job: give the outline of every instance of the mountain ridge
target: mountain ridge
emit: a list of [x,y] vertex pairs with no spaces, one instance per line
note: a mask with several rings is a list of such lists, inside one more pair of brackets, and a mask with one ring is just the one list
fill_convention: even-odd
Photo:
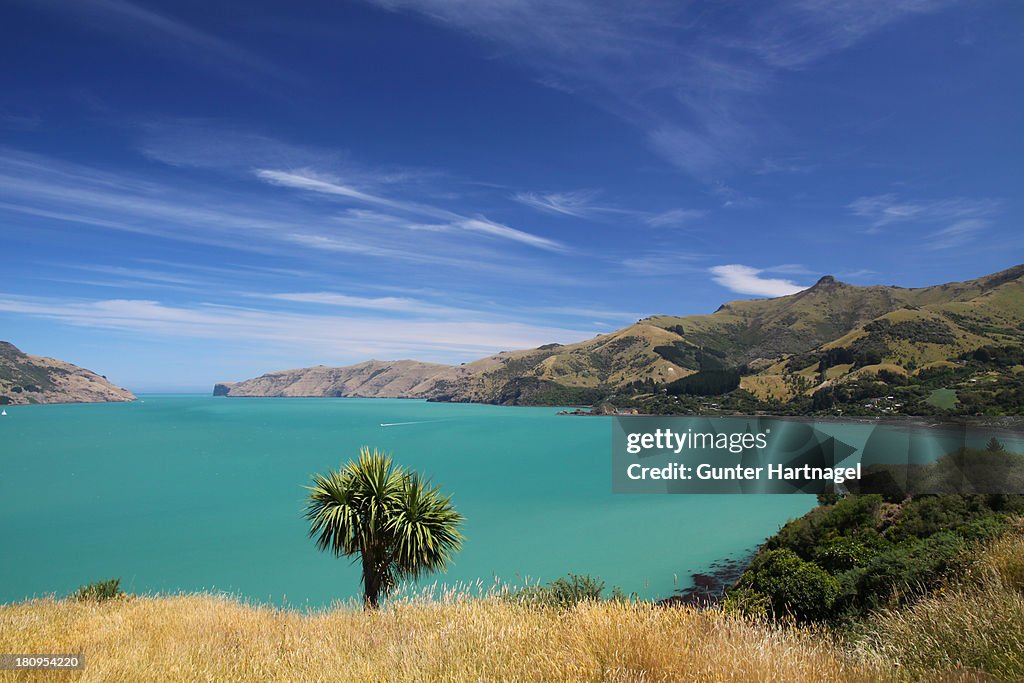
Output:
[[653,315],[616,331],[572,344],[546,344],[533,349],[506,351],[458,366],[410,361],[371,361],[333,369],[322,366],[270,373],[224,388],[222,396],[343,396],[424,398],[432,400],[510,404],[591,404],[615,394],[654,392],[694,374],[733,371],[741,377],[740,387],[756,399],[787,401],[838,385],[877,376],[881,370],[909,375],[933,363],[961,364],[963,355],[984,347],[1024,345],[1024,264],[974,279],[916,288],[880,285],[856,286],[827,275],[805,290],[784,297],[728,301],[712,313],[686,316]]

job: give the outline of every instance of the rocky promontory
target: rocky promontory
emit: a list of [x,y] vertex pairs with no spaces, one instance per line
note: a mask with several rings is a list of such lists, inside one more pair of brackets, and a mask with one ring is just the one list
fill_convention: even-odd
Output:
[[133,401],[137,398],[129,391],[111,384],[106,378],[91,371],[60,360],[29,355],[8,342],[0,341],[0,405],[70,403],[117,402]]
[[214,396],[247,397],[369,397],[396,398],[423,398],[431,396],[435,380],[453,370],[452,366],[408,360],[392,361],[371,360],[351,366],[339,367],[319,366],[274,372],[240,382],[222,382],[215,385]]

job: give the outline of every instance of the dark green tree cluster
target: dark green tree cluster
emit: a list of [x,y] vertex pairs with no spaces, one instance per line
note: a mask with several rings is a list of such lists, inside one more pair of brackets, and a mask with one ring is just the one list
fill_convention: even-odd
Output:
[[802,518],[790,522],[768,541],[728,595],[727,605],[749,612],[763,612],[778,618],[792,618],[799,623],[822,622],[838,623],[862,617],[872,610],[903,603],[941,584],[945,579],[962,568],[967,560],[965,551],[981,541],[995,537],[1007,527],[1009,515],[1024,513],[1024,496],[988,495],[921,496],[899,504],[886,503],[881,495],[850,495],[812,510]]
[[667,392],[672,395],[713,396],[727,393],[739,388],[741,377],[739,369],[721,369],[701,371],[670,383],[666,386]]
[[668,345],[661,345],[653,348],[654,352],[666,360],[680,367],[698,370],[719,370],[725,368],[725,354],[716,350],[697,347],[685,342],[678,341]]
[[1012,367],[1018,365],[1024,365],[1024,347],[1018,346],[990,346],[981,347],[970,352],[962,354],[961,358],[965,360],[973,360],[979,363],[1000,367]]

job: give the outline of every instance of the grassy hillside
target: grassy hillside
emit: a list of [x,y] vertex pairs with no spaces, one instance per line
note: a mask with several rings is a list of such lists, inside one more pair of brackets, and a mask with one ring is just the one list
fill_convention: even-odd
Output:
[[103,377],[93,372],[60,360],[29,355],[8,342],[0,341],[0,405],[120,401],[130,401],[136,398],[125,389],[114,386]]
[[[544,607],[493,597],[469,597],[455,593],[433,601],[421,598],[393,601],[377,613],[344,606],[309,614],[244,604],[229,598],[207,595],[159,597],[127,596],[102,602],[46,599],[0,606],[0,652],[84,653],[85,670],[60,674],[62,679],[81,681],[137,680],[480,681],[794,681],[1021,680],[1024,676],[1024,534],[1009,532],[982,552],[965,557],[965,569],[916,601],[878,611],[852,628],[837,631],[780,624],[720,608],[662,607],[648,603],[584,602],[568,608]],[[53,680],[44,672],[0,672],[0,680]]]
[[[373,362],[345,368],[314,368],[276,373],[218,390],[229,395],[323,395],[396,396],[520,405],[593,404],[603,401],[648,412],[706,412],[708,402],[725,411],[878,413],[927,412],[952,404],[959,412],[991,412],[1024,390],[1024,355],[1010,364],[1014,352],[1024,352],[1024,265],[974,280],[922,288],[848,285],[826,275],[811,288],[786,297],[729,302],[710,315],[648,317],[618,331],[573,344],[547,344],[535,349],[504,352],[460,366],[438,366],[407,361]],[[882,406],[866,405],[869,400],[894,395],[893,387],[922,384],[920,392]],[[972,392],[977,384],[1013,391],[1007,398]],[[995,349],[999,363],[970,356],[982,348]],[[958,394],[954,396],[928,402],[928,393],[945,389]],[[711,401],[677,399],[673,396],[730,396]],[[739,375],[738,383],[719,381],[723,372]]]
[[970,562],[959,578],[904,609],[889,609],[877,613],[848,637],[859,656],[877,657],[907,680],[935,680],[937,672],[960,672],[959,676],[944,680],[1024,680],[1024,535],[1019,531],[1003,537]]
[[[236,681],[296,680],[307,681],[647,681],[670,680],[707,681],[879,681],[882,671],[869,659],[848,661],[838,646],[814,633],[785,629],[714,611],[703,613],[687,608],[660,609],[647,604],[585,603],[567,610],[534,608],[495,599],[455,599],[440,603],[414,602],[387,607],[378,613],[345,608],[309,615],[246,605],[224,598],[198,595],[162,598],[136,597],[96,604],[45,600],[0,607],[0,652],[83,652],[86,670],[61,674],[68,680],[95,681],[227,680]],[[15,674],[0,672],[0,680],[15,680]],[[33,680],[22,672],[17,680]]]

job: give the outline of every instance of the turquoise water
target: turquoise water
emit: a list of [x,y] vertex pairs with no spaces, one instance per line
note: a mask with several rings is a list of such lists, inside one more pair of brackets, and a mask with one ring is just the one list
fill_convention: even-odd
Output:
[[466,518],[464,547],[440,582],[551,580],[569,572],[588,573],[646,597],[663,597],[688,584],[688,575],[724,558],[742,556],[787,521],[814,506],[813,495],[637,496],[611,495],[611,419],[559,417],[555,408],[518,408],[378,399],[228,399],[199,396],[145,396],[136,403],[8,407],[0,422],[0,602],[53,593],[64,594],[89,581],[118,575],[131,592],[228,591],[256,600],[296,606],[321,606],[359,593],[357,566],[316,551],[301,514],[310,474],[343,464],[364,444],[391,451],[399,463],[427,473],[448,492]]

